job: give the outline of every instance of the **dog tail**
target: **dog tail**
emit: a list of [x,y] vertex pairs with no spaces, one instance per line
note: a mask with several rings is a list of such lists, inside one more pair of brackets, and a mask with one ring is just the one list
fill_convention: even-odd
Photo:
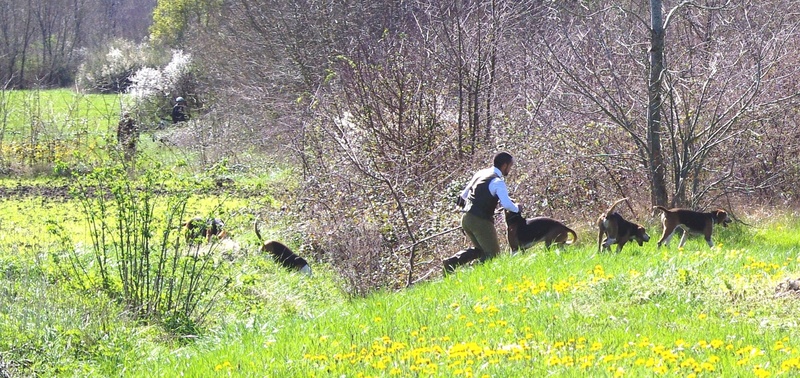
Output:
[[572,238],[573,237],[571,241],[566,241],[568,242],[564,243],[570,245],[576,242],[578,237],[577,238],[577,233],[573,230],[567,227],[566,230],[566,231],[568,234],[572,234]]
[[666,208],[662,206],[655,206],[653,207],[654,211],[656,209],[660,210],[665,213],[669,212],[670,211]]
[[624,201],[628,200],[627,196],[626,198],[623,198],[613,203],[608,209],[605,214],[607,216],[613,213],[615,207]]
[[599,224],[598,241],[597,246],[598,244],[598,252],[601,252],[602,250],[603,232],[602,224]]
[[255,233],[259,240],[259,241],[263,242],[263,239],[261,235],[260,234],[258,227],[258,223],[260,220],[261,219],[257,218],[256,219],[254,222],[254,227]]

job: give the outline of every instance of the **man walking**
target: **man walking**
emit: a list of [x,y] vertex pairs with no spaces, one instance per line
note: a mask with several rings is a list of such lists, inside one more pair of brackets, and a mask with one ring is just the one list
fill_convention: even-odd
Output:
[[457,200],[457,205],[465,211],[461,223],[463,230],[470,239],[474,247],[459,252],[443,261],[445,273],[452,273],[457,266],[465,264],[478,258],[482,262],[495,257],[500,251],[497,233],[494,224],[494,212],[498,203],[507,210],[514,212],[520,212],[519,208],[509,197],[508,190],[504,178],[508,175],[513,164],[513,157],[505,152],[500,152],[494,156],[492,167],[478,171],[469,182]]
[[139,135],[139,130],[134,119],[133,119],[128,111],[123,111],[121,119],[118,124],[117,133],[117,140],[120,147],[123,151],[124,161],[127,163],[131,162],[135,157]]

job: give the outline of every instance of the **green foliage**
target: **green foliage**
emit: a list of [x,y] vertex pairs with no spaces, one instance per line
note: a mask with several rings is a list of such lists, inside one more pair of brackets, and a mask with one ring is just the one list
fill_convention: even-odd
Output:
[[219,0],[159,0],[153,13],[153,22],[150,28],[150,38],[155,43],[174,47],[181,46],[184,42],[187,36],[186,34],[190,29],[192,22],[202,22],[207,20],[209,12],[221,3]]
[[187,246],[182,244],[181,221],[186,218],[186,209],[190,193],[188,189],[164,186],[175,180],[170,171],[157,169],[144,171],[141,177],[134,178],[120,165],[95,168],[88,176],[76,181],[74,192],[81,202],[83,214],[90,227],[92,244],[91,261],[86,261],[76,252],[71,255],[71,273],[86,287],[99,288],[111,298],[120,300],[135,317],[148,321],[162,321],[168,330],[181,334],[196,334],[207,313],[212,308],[215,298],[227,283],[213,248],[208,249],[197,244]]

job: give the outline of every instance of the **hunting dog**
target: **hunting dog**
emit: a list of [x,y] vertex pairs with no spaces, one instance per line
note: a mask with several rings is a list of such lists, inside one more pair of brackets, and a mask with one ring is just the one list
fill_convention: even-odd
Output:
[[[610,249],[610,245],[617,244],[617,253],[621,252],[624,245],[630,241],[636,241],[641,246],[650,239],[644,227],[626,220],[618,213],[614,211],[615,207],[620,203],[628,199],[624,198],[617,201],[608,208],[605,213],[601,214],[597,221],[598,231],[598,252],[600,252],[605,248]],[[605,233],[606,239],[602,240]]]
[[291,270],[295,270],[310,276],[312,275],[311,269],[306,260],[291,251],[288,247],[281,243],[273,240],[264,241],[262,238],[258,229],[258,221],[256,221],[254,227],[256,235],[262,244],[260,248],[262,252],[271,254],[274,260],[286,268]]
[[187,244],[193,244],[199,240],[204,240],[205,244],[211,242],[212,238],[223,239],[229,234],[223,229],[225,224],[220,218],[213,218],[205,220],[199,217],[195,217],[186,222],[182,225],[185,230],[185,236]]
[[[537,217],[529,219],[522,217],[521,212],[511,212],[505,209],[505,218],[507,226],[507,234],[508,242],[513,252],[517,252],[522,249],[525,249],[540,241],[544,241],[547,250],[552,243],[557,243],[561,247],[565,244],[572,244],[577,240],[577,236],[576,232],[557,220],[546,217]],[[568,234],[572,234],[572,240],[568,241]]]
[[706,241],[710,247],[715,246],[711,238],[713,225],[720,224],[725,227],[731,222],[726,211],[719,209],[709,212],[699,212],[681,208],[674,208],[670,209],[660,206],[656,206],[652,208],[663,211],[661,217],[663,228],[663,233],[658,243],[658,247],[668,244],[673,234],[677,228],[682,228],[684,231],[680,241],[679,248],[683,246],[689,232],[696,233],[703,233]]

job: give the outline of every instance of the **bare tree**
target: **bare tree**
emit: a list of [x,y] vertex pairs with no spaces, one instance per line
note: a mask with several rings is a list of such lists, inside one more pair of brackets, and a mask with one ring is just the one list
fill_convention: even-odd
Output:
[[[646,167],[651,178],[651,202],[658,205],[669,194],[673,205],[698,206],[729,190],[730,180],[738,165],[731,143],[753,126],[748,119],[753,112],[769,104],[776,104],[794,97],[793,91],[767,92],[763,90],[765,84],[782,80],[786,72],[774,67],[797,71],[787,63],[790,55],[783,53],[796,33],[786,17],[777,17],[775,4],[750,4],[738,6],[712,7],[685,2],[672,9],[663,23],[664,32],[658,28],[660,17],[653,15],[650,24],[638,17],[644,9],[634,4],[588,9],[562,8],[558,14],[579,12],[584,16],[571,18],[576,23],[566,25],[559,42],[552,45],[548,62],[573,92],[581,95],[583,103],[567,102],[564,107],[599,111],[598,121],[608,120],[624,130],[637,152],[636,162]],[[672,180],[660,183],[661,169],[668,169]],[[667,137],[669,155],[662,156],[661,139]],[[643,71],[649,72],[646,95],[642,92]],[[650,9],[661,8],[654,0]],[[647,127],[636,126],[646,119]],[[751,19],[759,14],[759,24]],[[666,191],[668,183],[674,189]]]

